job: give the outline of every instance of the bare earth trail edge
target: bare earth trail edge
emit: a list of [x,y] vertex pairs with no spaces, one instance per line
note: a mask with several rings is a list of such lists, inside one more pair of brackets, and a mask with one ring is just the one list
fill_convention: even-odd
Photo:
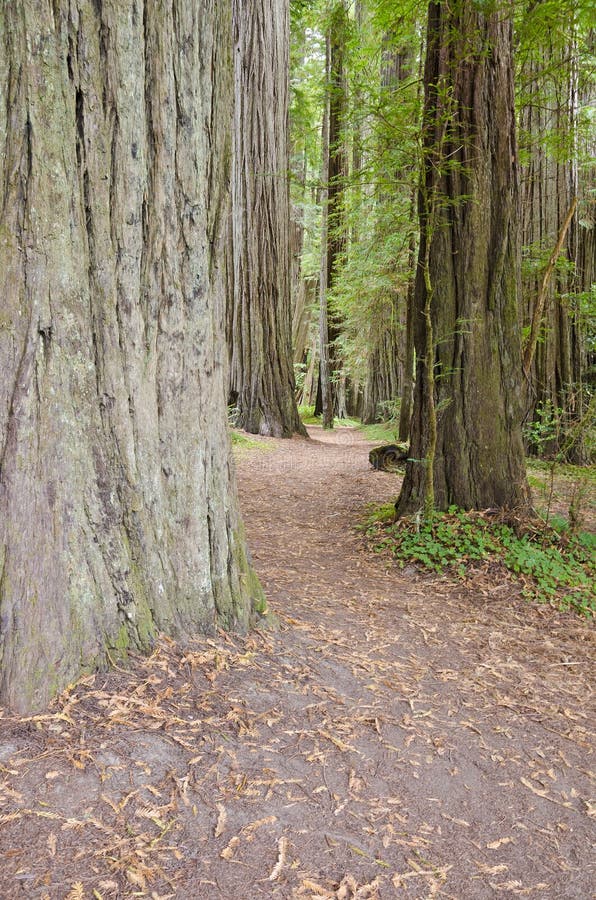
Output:
[[590,774],[593,749],[590,669],[594,631],[575,617],[525,605],[509,585],[482,576],[467,585],[405,572],[365,550],[354,529],[367,503],[392,499],[397,491],[396,476],[368,469],[368,444],[357,431],[342,429],[329,434],[313,428],[310,441],[259,439],[265,450],[240,453],[238,471],[245,523],[254,562],[280,627],[241,638],[197,639],[184,647],[163,640],[151,658],[136,660],[130,670],[97,675],[78,684],[45,715],[28,719],[0,718],[0,898],[65,898],[166,897],[193,898],[432,898],[589,898],[593,889],[594,786]]

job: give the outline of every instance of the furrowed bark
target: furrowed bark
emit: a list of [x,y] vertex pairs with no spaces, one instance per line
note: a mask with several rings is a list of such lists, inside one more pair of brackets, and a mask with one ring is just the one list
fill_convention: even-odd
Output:
[[[415,338],[417,369],[409,462],[397,509],[399,514],[418,512],[426,506],[426,463],[433,441],[431,404],[437,412],[437,433],[433,473],[435,506],[443,510],[453,503],[464,508],[508,507],[529,510],[529,500],[520,427],[521,346],[518,319],[518,191],[511,53],[511,25],[501,11],[482,14],[477,4],[432,2],[429,7],[428,49],[425,76],[424,147],[424,181],[420,202],[421,238],[415,295]],[[426,253],[432,293],[431,318],[435,349],[433,358],[428,359],[426,321],[428,285],[425,275]]]
[[0,281],[4,307],[0,319],[0,594],[0,701],[22,710],[39,707],[83,669],[95,667],[131,648],[148,649],[158,629],[176,635],[223,626],[246,628],[263,599],[247,560],[230,460],[225,412],[221,224],[226,214],[232,94],[228,4],[205,0],[190,4],[56,2],[50,4],[3,4],[0,10],[0,146]]
[[[333,428],[333,416],[345,417],[345,412],[340,409],[340,388],[342,364],[338,341],[341,335],[341,324],[336,313],[331,306],[328,296],[334,285],[338,270],[344,262],[347,249],[347,229],[345,203],[345,184],[348,174],[348,162],[344,133],[347,99],[345,73],[345,48],[348,18],[345,0],[337,0],[332,7],[328,24],[326,78],[327,82],[326,119],[327,138],[323,142],[323,153],[327,155],[323,165],[323,179],[325,186],[325,236],[326,247],[322,248],[322,263],[327,271],[320,281],[321,303],[326,303],[327,310],[320,316],[326,320],[326,334],[321,333],[321,341],[325,341],[328,364],[327,386],[323,386],[323,379],[320,373],[315,410],[316,415],[322,414],[324,427]],[[331,411],[327,411],[323,408],[325,391],[330,394]]]
[[288,438],[294,433],[306,434],[297,411],[291,342],[292,335],[290,234],[288,97],[289,87],[289,3],[285,0],[234,0],[235,133],[233,156],[233,212],[232,231],[233,265],[233,306],[228,337],[230,349],[230,392],[238,408],[237,424],[247,432]]

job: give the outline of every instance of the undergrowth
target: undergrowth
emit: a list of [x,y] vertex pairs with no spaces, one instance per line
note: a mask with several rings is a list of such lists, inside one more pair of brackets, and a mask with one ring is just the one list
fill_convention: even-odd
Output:
[[558,527],[556,523],[560,512],[564,511],[574,531],[579,532],[587,524],[594,521],[596,513],[596,466],[580,466],[563,463],[553,460],[544,461],[530,458],[527,462],[528,481],[533,491],[536,510],[547,523]]
[[[379,443],[394,443],[397,439],[397,432],[396,423],[392,421],[375,423],[376,424],[365,425],[358,419],[348,417],[343,419],[334,418],[334,427],[346,427],[357,428],[364,436],[366,440]],[[322,422],[322,417],[314,414],[315,405],[300,405],[298,409],[301,420],[305,425],[320,425]]]
[[390,422],[382,422],[368,425],[358,424],[358,430],[361,431],[367,440],[382,443],[395,443],[397,439],[397,434],[395,425]]
[[314,425],[321,424],[321,416],[315,416],[314,412],[315,406],[313,405],[298,405],[298,411],[303,424],[308,425]]
[[395,520],[394,505],[386,505],[371,512],[362,526],[375,552],[389,552],[401,567],[410,562],[437,573],[449,572],[461,578],[468,577],[481,562],[496,562],[521,583],[524,597],[540,602],[548,602],[560,609],[570,609],[591,618],[596,612],[596,535],[586,532],[574,535],[563,520],[556,520],[548,526],[536,521],[519,521],[478,513],[468,513],[453,507],[446,513],[435,513],[430,522],[419,522],[416,517]]
[[[297,407],[302,422],[306,425],[322,425],[322,415],[314,415],[315,405],[301,405]],[[359,420],[347,417],[345,418],[334,417],[334,427],[357,427],[360,425]]]
[[263,449],[263,444],[247,436],[244,432],[231,428],[230,431],[232,446],[245,449]]

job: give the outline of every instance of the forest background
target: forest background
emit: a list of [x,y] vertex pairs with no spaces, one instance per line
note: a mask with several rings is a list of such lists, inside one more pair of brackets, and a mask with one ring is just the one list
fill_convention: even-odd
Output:
[[[422,162],[421,130],[426,5],[418,3],[358,2],[352,4],[292,3],[292,158],[293,236],[294,358],[300,403],[322,410],[317,374],[319,352],[318,317],[322,234],[326,236],[333,263],[327,298],[333,366],[333,414],[360,417],[364,423],[394,420],[401,440],[408,440],[414,365],[411,315],[419,227],[416,198]],[[588,3],[514,4],[515,86],[520,178],[521,275],[520,317],[524,380],[523,416],[527,446],[538,455],[562,452],[567,460],[586,463],[593,452],[593,434],[587,424],[593,416],[595,307],[594,150],[594,32]],[[325,174],[331,164],[328,230],[323,220],[327,203]]]

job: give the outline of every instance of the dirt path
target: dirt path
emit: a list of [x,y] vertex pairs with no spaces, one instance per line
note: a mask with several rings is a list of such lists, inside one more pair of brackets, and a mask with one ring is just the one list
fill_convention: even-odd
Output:
[[52,715],[25,721],[5,718],[0,726],[0,897],[101,898],[127,897],[234,898],[490,898],[495,897],[588,898],[592,891],[593,788],[590,784],[590,628],[573,618],[527,607],[504,585],[482,581],[470,588],[400,572],[365,551],[353,528],[367,502],[387,500],[396,493],[396,477],[368,469],[368,446],[357,432],[344,430],[328,435],[311,428],[312,441],[262,441],[268,452],[242,452],[238,463],[244,515],[253,558],[281,627],[240,640],[199,640],[183,649],[166,641],[130,671],[91,678],[63,699]]

